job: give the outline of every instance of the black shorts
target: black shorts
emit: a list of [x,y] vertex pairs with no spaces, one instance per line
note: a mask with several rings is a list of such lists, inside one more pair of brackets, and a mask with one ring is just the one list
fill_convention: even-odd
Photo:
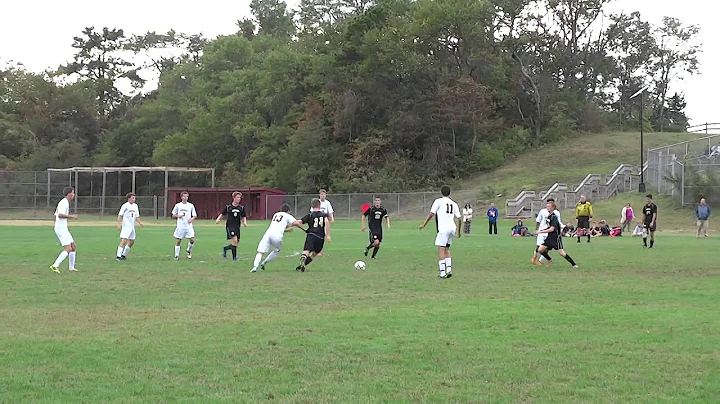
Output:
[[226,227],[226,231],[227,239],[230,240],[234,238],[235,237],[240,238],[240,228],[238,227]]
[[657,223],[656,223],[652,226],[650,226],[650,223],[644,223],[644,227],[649,231],[647,232],[655,232],[657,227]]
[[323,246],[324,248],[324,243],[325,239],[315,235],[311,234],[307,234],[303,250],[306,251],[318,253],[322,252]]
[[562,241],[562,237],[556,237],[558,238],[548,236],[545,240],[543,244],[546,247],[550,250],[556,250],[563,249]]
[[383,233],[381,229],[380,230],[376,230],[370,229],[369,236],[370,243],[374,243],[375,239],[376,240],[381,243],[383,239]]
[[588,217],[579,217],[577,220],[577,228],[580,229],[589,229],[590,227],[590,218]]

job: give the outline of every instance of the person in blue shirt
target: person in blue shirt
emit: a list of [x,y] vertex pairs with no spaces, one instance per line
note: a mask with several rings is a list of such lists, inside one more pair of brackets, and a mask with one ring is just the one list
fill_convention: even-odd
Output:
[[706,204],[706,200],[704,198],[700,200],[700,205],[696,206],[697,228],[697,236],[699,239],[704,232],[704,237],[708,237],[709,218],[711,213],[710,210],[710,206]]
[[491,203],[491,204],[488,210],[487,209],[487,214],[489,222],[489,230],[488,230],[490,235],[494,234],[497,235],[497,222],[499,214],[499,212],[494,203]]

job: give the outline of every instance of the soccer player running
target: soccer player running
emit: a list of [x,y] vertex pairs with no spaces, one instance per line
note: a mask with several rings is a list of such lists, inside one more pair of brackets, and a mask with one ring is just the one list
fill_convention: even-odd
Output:
[[246,227],[248,227],[247,223],[245,207],[240,204],[242,197],[242,193],[238,191],[232,193],[233,201],[231,204],[225,206],[224,210],[220,213],[216,220],[216,224],[220,223],[220,221],[224,216],[226,219],[226,227],[227,239],[232,241],[230,244],[223,247],[223,257],[227,257],[227,251],[231,250],[233,261],[237,261],[237,248],[239,240],[241,222]]
[[[548,221],[550,214],[547,208],[543,208],[538,214],[536,220],[535,233],[537,233],[541,230],[545,230],[548,226]],[[545,258],[539,253],[539,248],[544,242],[547,237],[547,233],[538,233],[536,240],[536,248],[532,258],[531,257],[531,262],[541,265],[541,261]],[[559,223],[563,223],[562,222],[559,210],[556,209],[552,214],[556,215]],[[545,202],[555,202],[554,198],[550,198]]]
[[117,249],[116,258],[117,261],[121,261],[126,260],[131,248],[134,244],[136,239],[135,224],[136,223],[143,227],[145,226],[140,219],[139,207],[136,203],[136,196],[133,192],[126,194],[127,202],[122,205],[118,213],[117,226],[117,230],[120,231],[120,236],[121,242]]
[[369,233],[369,238],[370,244],[364,249],[364,255],[367,256],[371,247],[373,247],[372,259],[375,259],[383,239],[382,219],[385,218],[387,223],[387,228],[391,229],[390,219],[387,211],[381,204],[381,198],[374,198],[374,205],[365,211],[361,217],[361,231],[366,231],[366,216],[368,219],[370,232]]
[[655,233],[657,226],[656,220],[657,218],[657,205],[653,203],[652,194],[646,195],[647,201],[643,208],[644,220],[644,225],[645,231],[643,235],[643,248],[648,248],[647,237],[649,233],[650,236],[650,244],[649,248],[653,248],[654,244],[655,237]]
[[313,211],[301,219],[296,221],[292,224],[299,227],[302,224],[308,224],[307,233],[302,255],[301,254],[300,263],[296,270],[304,273],[306,268],[323,249],[325,240],[332,242],[330,234],[330,222],[327,214],[321,211],[321,203],[320,199],[313,199],[311,203]]
[[[547,226],[545,229],[534,232],[533,235],[548,234],[542,245],[538,248],[538,252],[547,260],[547,266],[552,265],[552,258],[549,256],[548,251],[553,250],[558,250],[559,254],[567,260],[574,268],[578,267],[574,260],[564,251],[561,234],[561,224],[559,216],[560,215],[550,214],[546,221]],[[553,199],[547,202],[547,212],[554,212],[558,209]]]
[[[446,185],[441,187],[441,191],[442,197],[435,200],[432,205],[430,212],[425,221],[420,227],[420,230],[424,229],[430,220],[435,217],[437,232],[435,244],[438,248],[439,260],[439,278],[446,279],[452,277],[452,269],[450,249],[455,233],[459,239],[462,234],[456,230],[461,227],[461,213],[459,207],[453,200],[449,198],[451,191],[449,186]],[[455,221],[457,218],[457,225]]]
[[[327,195],[327,191],[324,189],[320,189],[319,194],[319,199],[321,204],[320,207],[320,211],[324,213],[328,216],[329,221],[334,222],[334,211],[330,201],[326,199]],[[310,212],[312,214],[313,209],[311,205]],[[318,253],[318,256],[322,256],[322,253]]]
[[[251,272],[257,272],[258,267],[265,271],[265,265],[276,258],[282,246],[284,233],[292,231],[293,226],[301,227],[295,224],[297,220],[289,213],[291,209],[289,205],[284,204],[280,212],[276,212],[273,216],[270,224],[264,235],[258,245],[257,252]],[[262,261],[263,255],[269,252],[271,253]]]
[[179,260],[181,248],[182,240],[184,238],[190,239],[186,250],[187,258],[192,259],[192,251],[195,241],[195,233],[193,223],[197,216],[197,213],[193,203],[188,202],[189,194],[186,190],[181,193],[181,202],[176,203],[172,211],[172,217],[177,219],[176,228],[173,235],[176,240],[174,251],[175,260]]
[[70,207],[70,203],[75,197],[74,188],[68,187],[63,190],[64,194],[64,198],[58,203],[55,213],[55,221],[54,230],[56,235],[64,249],[58,256],[56,260],[49,268],[54,272],[59,273],[59,267],[66,258],[69,257],[69,270],[73,272],[78,271],[75,267],[76,253],[76,245],[72,236],[68,228],[68,219],[77,219],[77,215],[72,215],[69,213]]
[[[585,195],[581,195],[580,200],[576,208],[577,230],[577,242],[580,243],[580,239],[583,233],[587,236],[587,241],[589,244],[591,239],[590,230],[590,220],[593,216],[593,208],[592,204],[588,201]],[[582,229],[584,231],[579,231]]]

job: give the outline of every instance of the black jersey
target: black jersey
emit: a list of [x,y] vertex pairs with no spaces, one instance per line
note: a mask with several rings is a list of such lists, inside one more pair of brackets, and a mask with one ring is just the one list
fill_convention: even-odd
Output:
[[323,239],[325,238],[325,226],[327,219],[328,215],[320,211],[314,211],[301,218],[302,223],[308,224],[308,229],[307,233]]
[[235,206],[231,204],[225,206],[224,210],[222,211],[222,215],[226,216],[226,228],[239,228],[243,218],[247,217],[246,216],[246,212],[244,206],[242,205]]
[[644,223],[649,225],[653,220],[653,214],[657,215],[657,205],[651,202],[652,203],[647,204],[643,207],[644,219]]
[[553,227],[555,228],[550,232],[548,234],[547,239],[559,239],[561,236],[561,225],[556,214],[551,214],[546,220],[548,228]]
[[389,215],[387,211],[383,206],[379,207],[372,206],[364,212],[364,216],[368,217],[368,223],[370,230],[377,231],[382,231],[382,220]]

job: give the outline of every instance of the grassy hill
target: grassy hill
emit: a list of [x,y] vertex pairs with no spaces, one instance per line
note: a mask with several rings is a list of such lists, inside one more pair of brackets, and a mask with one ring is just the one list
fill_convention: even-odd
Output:
[[[460,189],[477,189],[480,199],[492,199],[498,194],[503,194],[502,200],[514,197],[522,190],[543,191],[556,182],[562,182],[572,185],[578,184],[588,174],[610,174],[622,163],[639,165],[640,134],[624,132],[619,133],[585,134],[530,152],[515,160],[507,163],[498,169],[461,182],[455,186]],[[683,133],[650,133],[645,135],[644,143],[646,149],[698,138],[705,135]]]

